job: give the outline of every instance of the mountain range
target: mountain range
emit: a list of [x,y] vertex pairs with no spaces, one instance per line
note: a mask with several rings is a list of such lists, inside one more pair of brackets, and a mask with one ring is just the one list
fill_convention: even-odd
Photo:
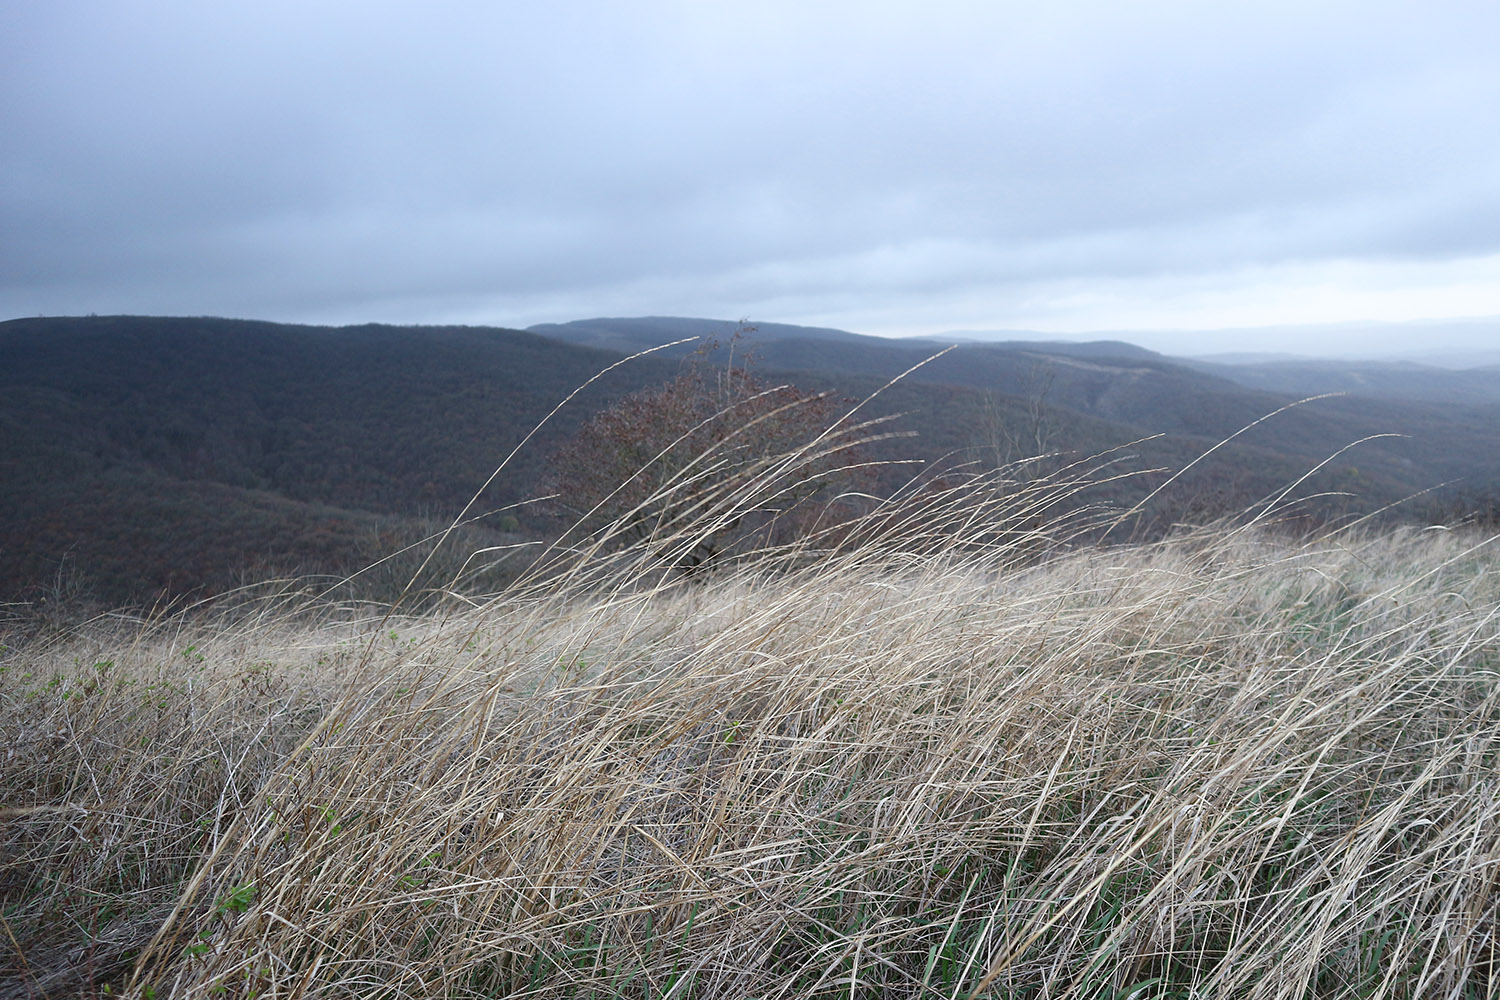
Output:
[[[670,317],[596,319],[530,328],[356,326],[332,328],[213,318],[115,316],[19,319],[0,324],[0,605],[84,595],[111,605],[219,593],[268,574],[349,574],[440,529],[465,509],[483,516],[463,530],[453,551],[510,551],[558,528],[545,502],[551,456],[588,417],[633,391],[668,380],[695,351],[705,363],[752,362],[765,377],[867,403],[860,413],[888,417],[905,434],[874,446],[887,471],[881,488],[892,489],[928,464],[1005,464],[1042,451],[1072,458],[1108,453],[1137,474],[1112,484],[1099,500],[1128,505],[1210,450],[1152,506],[1149,529],[1236,512],[1293,482],[1351,444],[1299,488],[1321,519],[1348,518],[1406,500],[1395,515],[1422,519],[1492,509],[1500,487],[1500,368],[1449,370],[1414,364],[1264,360],[1234,363],[1172,358],[1122,342],[951,342],[875,338],[833,329]],[[360,577],[373,589],[400,583],[422,552],[420,546]],[[612,367],[629,355],[687,337],[691,341]],[[557,403],[609,368],[553,416]]]

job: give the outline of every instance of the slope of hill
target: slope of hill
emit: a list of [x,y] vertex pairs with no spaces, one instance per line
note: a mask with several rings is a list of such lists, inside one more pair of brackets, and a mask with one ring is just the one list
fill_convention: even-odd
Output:
[[[602,318],[530,326],[527,331],[570,343],[631,353],[685,338],[707,338],[726,343],[743,330],[755,342],[807,338],[859,344],[873,338],[841,330],[772,323],[753,323],[725,320],[677,317],[640,317],[636,318]],[[696,345],[685,345],[678,353],[692,352]]]
[[1352,361],[1305,358],[1301,359],[1218,361],[1207,359],[1184,359],[1183,364],[1254,389],[1297,395],[1334,392],[1380,399],[1482,405],[1500,404],[1500,367],[1452,369],[1406,361]]
[[[101,622],[66,640],[23,644],[0,659],[0,792],[6,852],[0,887],[7,955],[0,997],[398,997],[951,998],[1493,998],[1500,984],[1494,859],[1500,854],[1500,553],[1477,532],[1354,532],[1310,545],[1239,528],[1203,530],[1165,544],[1056,552],[1042,562],[992,543],[984,515],[1015,500],[999,490],[928,506],[905,530],[922,549],[864,546],[807,566],[802,549],[768,551],[716,576],[663,584],[644,550],[600,582],[587,555],[518,598],[428,615],[272,614],[178,617],[148,628]],[[926,548],[931,521],[965,526]]]
[[[103,317],[13,321],[0,326],[0,593],[13,595],[61,570],[77,569],[104,600],[116,601],[163,589],[222,588],[261,569],[349,570],[385,553],[391,540],[419,535],[432,519],[455,516],[498,464],[556,403],[618,357],[512,330],[362,326],[334,329],[215,319]],[[479,511],[507,507],[534,495],[546,452],[592,410],[675,369],[645,359],[612,375],[557,418],[480,500]]]
[[[349,572],[447,522],[556,403],[623,355],[522,331],[458,327],[313,327],[201,318],[90,317],[0,323],[0,600],[27,600],[76,578],[109,603],[149,600],[161,594],[220,590],[269,572]],[[994,466],[1042,452],[1061,452],[1049,468],[1136,441],[1118,467],[1138,474],[1095,493],[1095,499],[1129,505],[1167,477],[1141,469],[1180,469],[1237,431],[1288,402],[1289,397],[1243,387],[1127,345],[963,344],[889,386],[890,379],[934,356],[939,345],[788,326],[766,326],[735,350],[752,349],[766,374],[854,400],[881,393],[859,411],[862,417],[899,416],[887,429],[916,433],[871,444],[871,457],[882,464],[879,489],[892,490],[921,469],[973,461]],[[1355,498],[1325,503],[1325,512],[1370,510],[1456,476],[1483,490],[1500,481],[1495,409],[1364,400],[1323,400],[1280,415],[1213,452],[1152,508],[1156,526],[1233,511],[1269,495],[1354,440],[1382,432],[1405,432],[1409,438],[1371,442],[1328,466],[1303,491],[1349,491]],[[545,493],[550,455],[587,416],[633,390],[665,381],[679,370],[680,360],[652,356],[622,366],[579,395],[522,450],[479,500],[475,510],[500,512],[476,528],[471,547],[544,536],[557,525],[525,502]],[[716,321],[643,319],[567,325],[580,340],[616,335],[630,352],[693,333]]]
[[[909,380],[1041,402],[1050,410],[1069,411],[1120,427],[1121,439],[1163,433],[1211,445],[1287,404],[1337,388],[1275,390],[1242,385],[1222,370],[1204,371],[1186,362],[1122,343],[974,342],[947,345],[925,340],[896,340],[784,325],[765,325],[746,337],[739,349],[753,351],[767,369],[886,380],[921,364]],[[1500,481],[1500,457],[1493,411],[1486,405],[1460,406],[1428,399],[1324,399],[1293,409],[1245,439],[1306,468],[1321,461],[1340,448],[1375,434],[1403,434],[1361,446],[1356,458],[1361,490],[1378,483],[1377,494],[1390,500],[1458,478],[1488,485]],[[577,329],[619,335],[635,348],[656,344],[719,324],[717,329],[734,326],[720,321],[645,318],[636,320],[595,319],[576,324]],[[923,365],[946,346],[951,350]]]

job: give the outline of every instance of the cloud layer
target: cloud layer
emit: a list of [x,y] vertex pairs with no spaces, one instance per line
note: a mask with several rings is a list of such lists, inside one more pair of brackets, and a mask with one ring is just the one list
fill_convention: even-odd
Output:
[[467,321],[515,325],[601,314],[693,313],[839,325],[871,332],[921,332],[961,326],[1091,329],[1500,313],[1500,5],[1473,3],[861,3],[724,5],[644,0],[635,3],[321,2],[234,4],[56,0],[4,12],[0,165],[0,314],[107,312],[209,313],[321,321]]

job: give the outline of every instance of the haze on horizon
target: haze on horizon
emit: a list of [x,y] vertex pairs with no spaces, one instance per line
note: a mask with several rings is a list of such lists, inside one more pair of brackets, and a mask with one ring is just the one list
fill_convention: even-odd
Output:
[[[476,323],[515,326],[609,315],[744,316],[896,336],[957,330],[1144,331],[1135,342],[1175,353],[1340,350],[1338,331],[1316,324],[1500,316],[1500,5],[1483,2],[1052,3],[764,3],[751,7],[650,0],[632,3],[326,2],[232,4],[59,0],[0,12],[5,100],[0,107],[0,317],[90,313],[209,314],[304,322]],[[1450,348],[1496,348],[1500,324],[1445,324]]]

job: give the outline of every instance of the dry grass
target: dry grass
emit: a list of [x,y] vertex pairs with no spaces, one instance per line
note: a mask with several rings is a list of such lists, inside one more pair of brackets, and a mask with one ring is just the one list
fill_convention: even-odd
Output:
[[11,953],[5,997],[115,995],[271,997],[1500,997],[1500,564],[1483,538],[1439,531],[1343,536],[1306,545],[1227,526],[1150,546],[1070,551],[1016,565],[1035,539],[1004,536],[974,492],[924,499],[932,507],[894,532],[821,556],[777,550],[677,584],[640,562],[578,549],[571,564],[482,605],[420,618],[278,615],[114,628],[4,652],[0,690],[1,946]]

